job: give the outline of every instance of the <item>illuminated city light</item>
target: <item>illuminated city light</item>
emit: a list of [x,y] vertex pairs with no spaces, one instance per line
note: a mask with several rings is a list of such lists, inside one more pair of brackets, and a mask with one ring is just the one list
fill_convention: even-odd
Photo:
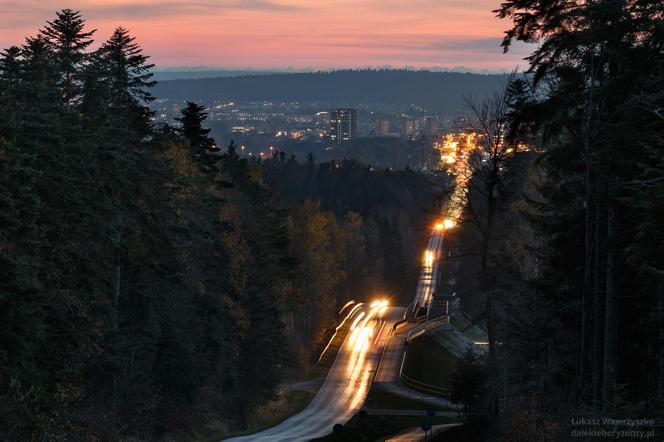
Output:
[[477,150],[477,134],[471,133],[460,132],[447,134],[439,141],[434,144],[434,148],[439,151],[440,158],[439,167],[442,170],[446,170],[453,175],[455,180],[454,187],[450,200],[445,212],[447,218],[435,226],[437,231],[447,230],[455,226],[454,219],[459,219],[466,202],[467,182],[467,178],[470,174],[469,166],[467,161],[471,153]]
[[[454,177],[454,188],[444,214],[447,218],[434,226],[437,231],[449,230],[456,226],[456,220],[460,219],[467,202],[468,183],[473,172],[470,167],[468,159],[475,152],[479,152],[479,145],[480,139],[478,134],[473,132],[459,132],[455,133],[449,133],[432,145],[439,153],[439,169],[446,171]],[[505,149],[505,153],[510,155],[518,151],[522,152],[531,150],[526,144],[519,144],[516,149],[511,147]],[[501,146],[503,142],[501,138],[500,142]],[[485,162],[484,154],[482,161]]]

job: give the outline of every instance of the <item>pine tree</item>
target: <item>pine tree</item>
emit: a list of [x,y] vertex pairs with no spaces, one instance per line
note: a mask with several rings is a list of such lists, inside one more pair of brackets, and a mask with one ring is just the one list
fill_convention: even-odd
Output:
[[135,41],[135,37],[130,36],[128,30],[118,26],[110,38],[101,46],[96,55],[100,58],[103,65],[102,75],[110,81],[109,87],[115,94],[114,100],[118,103],[129,103],[133,101],[139,103],[150,103],[154,98],[148,90],[156,84],[152,79],[153,75],[151,71],[154,65],[147,63],[149,57],[143,54],[141,48]]
[[40,294],[43,288],[40,276],[44,268],[38,245],[42,239],[39,221],[41,203],[34,184],[39,178],[39,173],[34,167],[34,154],[24,150],[0,136],[0,234],[0,320],[4,326],[0,328],[0,413],[3,417],[0,430],[3,435],[20,439],[30,439],[43,429],[40,410],[43,405],[44,396],[35,392],[47,368],[35,363],[34,353],[38,350],[40,341],[48,338],[44,331],[47,312]]
[[482,400],[486,387],[486,371],[480,358],[468,347],[461,359],[459,359],[455,370],[450,379],[450,398],[453,402],[463,404],[463,409],[467,422],[477,417],[477,414],[482,407]]
[[210,129],[202,127],[202,123],[207,119],[207,112],[205,107],[192,102],[187,102],[186,107],[181,111],[182,116],[176,119],[181,125],[180,132],[184,138],[190,141],[192,157],[200,164],[204,164],[210,161],[208,155],[218,150],[213,139],[209,137]]
[[75,102],[79,97],[81,85],[83,68],[88,60],[88,56],[85,51],[94,42],[91,38],[96,30],[84,31],[85,21],[82,17],[80,11],[74,11],[70,9],[66,9],[56,12],[56,19],[48,22],[47,26],[41,31],[41,35],[55,55],[57,60],[57,68],[60,76],[58,84],[62,91],[62,95],[66,102]]
[[18,110],[21,76],[21,68],[20,64],[21,48],[14,46],[0,53],[0,135],[6,139],[10,137],[15,137],[18,129],[20,116]]
[[560,307],[550,312],[561,325],[557,342],[566,342],[556,349],[557,368],[547,378],[565,379],[561,394],[573,395],[578,402],[612,411],[617,400],[617,383],[627,384],[631,394],[650,402],[653,390],[633,374],[633,361],[645,355],[623,344],[635,340],[651,348],[650,338],[642,336],[640,323],[650,323],[646,313],[656,307],[658,301],[652,296],[641,297],[634,303],[625,300],[632,293],[651,293],[661,287],[661,281],[645,289],[654,280],[627,277],[635,273],[644,275],[641,265],[628,258],[645,245],[636,245],[634,227],[647,216],[634,209],[643,196],[631,184],[650,179],[642,165],[653,161],[643,146],[656,146],[659,119],[655,111],[662,101],[655,91],[661,84],[661,20],[664,10],[662,3],[647,1],[621,2],[505,1],[497,12],[500,17],[512,19],[512,27],[506,33],[503,45],[507,49],[513,40],[542,43],[529,58],[535,88],[542,96],[537,105],[524,108],[525,121],[532,123],[547,149],[541,163],[546,170],[547,182],[542,188],[541,219],[538,226],[547,245],[542,258],[543,270],[536,289]]

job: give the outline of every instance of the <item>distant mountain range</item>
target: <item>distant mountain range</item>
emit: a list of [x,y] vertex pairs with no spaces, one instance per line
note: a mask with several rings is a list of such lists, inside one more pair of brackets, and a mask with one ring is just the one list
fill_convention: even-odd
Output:
[[463,109],[464,96],[482,97],[500,88],[506,82],[507,74],[485,74],[397,70],[346,70],[342,71],[295,73],[257,73],[211,78],[185,79],[162,81],[153,90],[155,96],[179,101],[190,100],[206,103],[219,100],[299,102],[303,103],[320,102],[336,106],[356,106],[360,104],[382,104],[418,106],[441,115],[452,115]]

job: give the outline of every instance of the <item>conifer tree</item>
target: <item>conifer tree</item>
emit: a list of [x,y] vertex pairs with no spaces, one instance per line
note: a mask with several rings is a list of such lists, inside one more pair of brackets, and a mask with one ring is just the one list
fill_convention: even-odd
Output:
[[74,102],[79,98],[83,69],[88,59],[88,55],[85,51],[93,42],[92,37],[96,30],[85,31],[85,21],[82,17],[80,11],[74,11],[70,9],[66,9],[56,12],[56,19],[48,22],[46,27],[41,31],[41,35],[48,44],[49,48],[54,52],[57,62],[57,68],[60,76],[58,84],[62,91],[63,98],[68,102]]
[[[560,391],[561,396],[572,395],[581,403],[610,412],[618,401],[616,385],[622,383],[634,395],[647,402],[653,400],[653,385],[631,375],[630,361],[659,353],[649,350],[656,344],[642,334],[640,324],[653,321],[649,313],[660,302],[650,294],[661,290],[662,280],[632,278],[633,273],[645,276],[644,265],[629,258],[645,245],[636,243],[635,226],[653,214],[648,210],[642,214],[636,207],[646,208],[637,184],[652,179],[652,168],[642,168],[642,164],[653,164],[652,148],[657,149],[662,119],[653,111],[661,107],[661,94],[654,91],[662,85],[661,28],[664,4],[653,1],[548,2],[508,0],[496,11],[500,17],[511,19],[512,25],[505,35],[503,46],[507,49],[514,40],[542,43],[528,58],[536,89],[542,97],[534,106],[526,106],[512,118],[532,125],[547,151],[540,162],[547,174],[538,208],[541,217],[536,224],[546,243],[541,274],[535,287],[541,297],[556,305],[549,313],[558,324],[556,346],[543,348],[548,358],[558,362],[545,379],[570,386]],[[638,340],[644,350],[638,353],[623,343]],[[662,378],[661,369],[651,369],[649,376]],[[636,301],[625,301],[632,293],[644,293]],[[661,269],[661,261],[653,260],[648,264]],[[659,392],[658,404],[664,403]],[[656,238],[657,233],[645,227]]]
[[156,84],[152,79],[153,75],[151,71],[155,65],[148,63],[149,57],[143,54],[142,48],[135,41],[135,37],[131,36],[125,28],[117,27],[113,34],[101,47],[96,54],[102,64],[102,75],[108,79],[110,88],[115,94],[114,100],[119,103],[129,103],[133,102],[144,104],[151,102],[154,98],[148,90]]
[[[147,105],[154,99],[148,90],[157,83],[151,80],[152,76],[151,70],[153,65],[148,63],[149,56],[143,55],[140,47],[124,28],[118,27],[113,34],[91,57],[91,62],[86,66],[83,85],[84,97],[81,108],[92,129],[109,131],[102,138],[111,141],[130,143],[139,143],[150,131],[152,113]],[[98,120],[103,117],[111,117],[109,121]]]
[[6,139],[10,136],[16,136],[20,117],[18,110],[21,75],[20,59],[21,55],[21,48],[14,46],[0,53],[0,135]]
[[186,106],[181,113],[181,117],[175,119],[181,123],[179,131],[185,139],[189,140],[192,158],[196,159],[196,162],[205,166],[209,166],[210,160],[209,154],[218,152],[218,148],[211,137],[209,137],[210,129],[202,127],[202,123],[207,119],[207,112],[205,107],[192,102],[187,102]]
[[482,399],[486,386],[486,371],[482,361],[469,347],[458,362],[455,370],[450,379],[450,399],[456,403],[463,404],[463,410],[467,421],[471,421],[475,417],[482,407]]

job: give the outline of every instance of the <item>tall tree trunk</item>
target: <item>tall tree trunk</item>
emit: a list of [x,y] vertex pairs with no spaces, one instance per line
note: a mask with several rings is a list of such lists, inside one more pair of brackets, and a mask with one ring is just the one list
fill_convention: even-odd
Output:
[[497,416],[499,412],[498,401],[497,383],[499,378],[499,372],[496,339],[496,312],[494,294],[494,288],[487,284],[490,279],[488,264],[488,260],[495,208],[494,194],[494,187],[492,183],[488,186],[487,217],[487,228],[482,246],[481,261],[482,280],[486,296],[487,326],[487,334],[489,346],[488,363],[488,371],[490,382],[490,416]]
[[598,203],[595,206],[594,248],[593,289],[592,312],[593,325],[592,344],[592,407],[598,410],[601,406],[601,400],[602,364],[602,323],[601,293],[600,286],[602,282],[601,277],[601,264],[600,260],[601,254],[600,221],[600,208]]
[[588,100],[586,105],[584,122],[582,128],[582,135],[584,148],[585,164],[584,190],[585,220],[584,232],[585,236],[584,251],[584,277],[581,298],[580,345],[579,371],[577,378],[577,390],[585,400],[585,398],[587,349],[586,339],[588,326],[588,297],[591,285],[591,271],[593,264],[593,246],[592,197],[592,129],[594,110],[594,92],[596,72],[594,66],[594,56],[590,55],[590,82],[588,92]]
[[660,281],[658,288],[658,313],[657,315],[659,327],[659,333],[658,352],[657,356],[658,360],[657,402],[661,408],[664,404],[664,287]]
[[[121,288],[121,265],[117,264],[115,267],[114,272],[113,309],[113,315],[112,319],[113,323],[113,330],[117,332],[119,324],[119,303]],[[115,427],[117,417],[118,401],[117,373],[113,373],[112,406],[112,419],[113,427]]]
[[606,266],[606,289],[605,312],[604,337],[604,356],[603,379],[603,409],[610,412],[613,408],[616,374],[617,348],[617,300],[615,282],[615,240],[616,236],[615,231],[615,211],[611,202],[609,202],[607,210],[607,243]]
[[499,412],[497,398],[498,366],[496,342],[495,305],[494,297],[490,289],[486,296],[487,324],[487,334],[489,343],[488,368],[490,388],[490,416],[497,416]]
[[119,321],[119,313],[118,311],[120,295],[121,287],[121,265],[116,263],[114,270],[114,279],[113,302],[113,329],[117,332]]
[[591,280],[592,254],[592,244],[593,244],[591,231],[592,229],[590,199],[591,186],[590,181],[591,177],[590,152],[590,144],[589,140],[585,139],[586,170],[585,187],[585,212],[584,277],[581,295],[580,345],[579,365],[577,377],[577,392],[584,401],[585,397],[586,373],[587,347],[586,342],[588,315],[587,309],[588,305],[588,295],[590,292]]

